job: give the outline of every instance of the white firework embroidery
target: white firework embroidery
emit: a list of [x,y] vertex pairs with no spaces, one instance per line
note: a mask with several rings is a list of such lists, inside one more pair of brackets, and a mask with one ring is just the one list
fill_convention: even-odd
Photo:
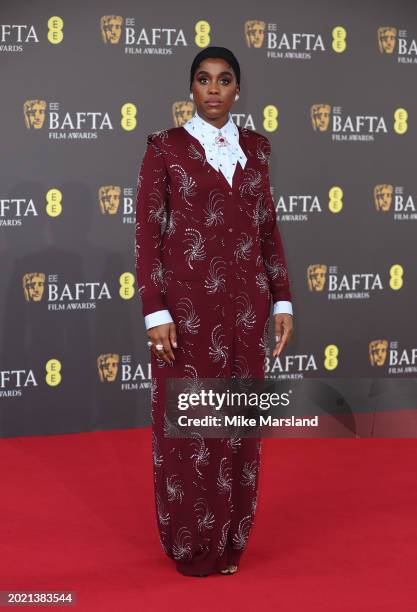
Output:
[[157,513],[159,521],[159,523],[163,526],[164,526],[168,525],[170,520],[170,516],[169,512],[165,511],[163,505],[161,498],[159,494],[160,493],[156,493],[156,497]]
[[253,214],[253,226],[259,225],[258,226],[266,222],[271,220],[273,218],[271,209],[267,206],[265,197],[262,193],[256,203],[255,208]]
[[179,300],[176,308],[178,313],[177,321],[180,330],[185,333],[197,334],[200,324],[200,318],[196,312],[193,304],[190,298],[184,296]]
[[279,258],[278,255],[272,255],[269,260],[264,259],[264,264],[267,271],[268,275],[272,280],[278,277],[287,278],[287,270],[285,266]]
[[207,206],[204,210],[205,218],[204,224],[209,227],[216,226],[220,224],[224,223],[222,202],[224,201],[224,197],[221,192],[216,189],[210,192],[209,197],[209,201]]
[[187,174],[183,167],[178,164],[171,164],[170,166],[177,174],[179,178],[179,186],[178,190],[189,207],[192,207],[192,203],[187,199],[197,194],[195,190],[196,182],[192,177]]
[[225,337],[221,329],[221,325],[219,322],[213,329],[211,336],[211,344],[209,347],[209,356],[212,357],[213,362],[215,363],[222,359],[223,359],[223,367],[225,367],[227,362],[228,352],[228,348],[226,344],[223,344],[223,338]]
[[263,272],[261,272],[256,274],[256,284],[259,288],[262,294],[263,293],[265,292],[268,293],[270,289],[269,286],[269,281],[267,275]]
[[262,177],[261,172],[253,168],[249,168],[245,174],[243,179],[239,187],[239,191],[241,195],[254,195],[258,194],[262,186]]
[[227,267],[225,262],[222,257],[218,256],[212,257],[209,267],[209,272],[204,282],[204,285],[207,290],[207,293],[215,293],[218,291],[225,291],[226,275],[220,272]]
[[180,431],[170,420],[168,416],[165,411],[164,418],[164,435],[165,437],[174,438],[181,437],[180,435]]
[[175,540],[172,549],[173,556],[175,560],[191,559],[191,533],[188,528],[184,526],[179,529]]
[[242,471],[242,475],[240,483],[244,486],[250,487],[253,489],[255,489],[257,471],[257,463],[255,459],[254,461],[250,462],[245,462]]
[[241,446],[242,443],[241,438],[235,436],[231,436],[231,437],[227,439],[226,445],[230,447],[232,450],[232,452],[236,453]]
[[249,390],[252,386],[252,379],[250,373],[249,365],[247,359],[244,355],[238,355],[235,359],[233,364],[231,378],[235,378],[238,379],[239,390],[242,392],[249,392]]
[[249,297],[246,292],[242,292],[237,296],[236,302],[239,306],[237,310],[236,317],[236,323],[238,327],[241,326],[246,330],[250,329],[255,325],[256,319],[256,315]]
[[197,517],[197,526],[199,532],[203,532],[209,529],[212,529],[214,524],[215,518],[213,513],[209,509],[207,500],[203,498],[198,498],[194,505]]
[[148,222],[155,222],[161,224],[165,221],[166,215],[165,202],[163,197],[160,191],[156,189],[149,194],[149,207]]
[[240,355],[235,358],[233,365],[232,372],[232,378],[246,379],[250,377],[250,371],[247,359],[244,355]]
[[220,462],[219,470],[219,474],[217,480],[217,486],[220,493],[228,495],[228,500],[231,501],[232,487],[232,479],[230,474],[231,468],[227,464],[227,457],[223,457]]
[[237,247],[234,252],[235,257],[237,262],[240,260],[246,260],[250,259],[250,252],[253,245],[253,239],[247,233],[242,233],[241,237],[237,240]]
[[257,145],[256,150],[256,156],[260,161],[261,164],[268,164],[271,151],[271,147],[269,141],[263,138],[261,139],[258,138],[256,142]]
[[193,453],[190,457],[193,461],[194,468],[198,476],[198,477],[202,478],[204,476],[199,468],[208,465],[210,453],[201,434],[196,432],[191,434],[194,437],[198,439],[190,444],[195,449]]
[[[158,136],[162,143],[163,144],[165,144],[165,142],[168,138],[168,129],[162,129],[164,130],[159,130],[152,132],[151,137],[153,138],[156,136]],[[154,144],[156,143],[151,143]]]
[[166,234],[170,236],[174,233],[177,228],[177,227],[179,221],[178,217],[182,216],[181,215],[180,211],[174,210],[175,211],[171,211],[166,228]]
[[205,247],[205,240],[199,231],[193,228],[186,228],[184,242],[188,242],[190,246],[184,252],[189,268],[194,269],[191,262],[198,260],[204,260],[206,256]]
[[178,474],[174,474],[166,478],[166,482],[168,501],[172,502],[177,501],[182,502],[184,495],[184,491],[182,485],[180,481],[176,479],[177,475]]
[[166,292],[168,282],[173,272],[165,269],[161,260],[157,258],[154,261],[152,270],[150,275],[152,280],[156,286],[160,287],[162,293]]
[[159,467],[162,465],[163,461],[163,456],[159,451],[158,441],[155,432],[153,432],[152,435],[152,444],[153,458],[153,462],[155,467]]
[[197,370],[193,365],[189,364],[184,364],[184,371],[185,373],[183,378],[190,381],[185,384],[184,387],[183,392],[191,394],[192,393],[200,393],[203,387],[203,382],[199,379]]
[[206,162],[205,155],[202,154],[198,149],[194,143],[190,143],[188,147],[188,154],[190,159],[195,159],[201,161],[204,165]]
[[247,515],[239,522],[238,531],[234,534],[233,539],[233,548],[240,550],[244,548],[249,536],[249,532],[250,530],[252,517],[251,515]]
[[220,556],[222,556],[224,552],[226,545],[227,541],[227,537],[231,521],[231,519],[229,519],[223,526],[221,530],[221,537],[219,541],[217,549],[219,557]]

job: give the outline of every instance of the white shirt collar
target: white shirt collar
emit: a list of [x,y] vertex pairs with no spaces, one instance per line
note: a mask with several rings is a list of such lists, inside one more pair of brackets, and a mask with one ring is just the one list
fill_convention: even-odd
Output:
[[247,158],[240,145],[239,140],[239,132],[237,127],[233,120],[230,111],[228,120],[225,125],[220,128],[215,127],[205,120],[196,111],[191,119],[186,122],[183,126],[190,134],[198,140],[203,147],[205,151],[207,162],[217,171],[221,171],[230,185],[232,186],[233,176],[238,161],[244,169]]

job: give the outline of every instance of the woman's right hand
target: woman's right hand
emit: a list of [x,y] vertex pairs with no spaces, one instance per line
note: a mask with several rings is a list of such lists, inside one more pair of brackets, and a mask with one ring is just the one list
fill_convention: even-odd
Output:
[[[147,330],[148,338],[152,341],[152,345],[151,349],[155,356],[160,358],[170,365],[175,360],[175,356],[173,352],[173,348],[177,348],[176,325],[172,322],[151,327]],[[162,351],[156,349],[156,345],[161,344],[163,347]]]

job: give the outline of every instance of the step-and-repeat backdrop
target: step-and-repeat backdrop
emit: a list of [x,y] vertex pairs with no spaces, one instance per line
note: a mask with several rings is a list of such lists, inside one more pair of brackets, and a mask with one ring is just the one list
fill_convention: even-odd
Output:
[[271,186],[286,252],[293,292],[295,333],[284,354],[274,360],[269,352],[265,363],[266,377],[300,380],[304,378],[345,379],[349,389],[360,379],[378,379],[395,385],[417,376],[416,292],[417,169],[417,17],[414,0],[353,3],[349,0],[296,0],[225,3],[176,1],[134,2],[31,2],[4,0],[0,15],[0,59],[2,82],[0,194],[0,436],[9,436],[145,426],[150,422],[150,357],[135,277],[134,260],[135,196],[138,171],[150,132],[183,124],[195,111],[189,97],[189,69],[195,55],[208,45],[226,46],[234,52],[242,67],[241,95],[232,112],[235,123],[267,135],[272,144]]

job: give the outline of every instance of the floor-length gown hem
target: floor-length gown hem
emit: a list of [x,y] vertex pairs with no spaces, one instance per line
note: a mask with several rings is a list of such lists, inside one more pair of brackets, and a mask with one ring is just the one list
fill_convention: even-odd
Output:
[[231,565],[239,565],[240,558],[242,554],[242,551],[231,553],[225,550],[225,554],[221,557],[213,564],[213,560],[203,560],[199,562],[185,563],[187,562],[176,562],[176,570],[183,575],[190,576],[194,576],[209,575],[218,573],[222,570],[226,570]]

